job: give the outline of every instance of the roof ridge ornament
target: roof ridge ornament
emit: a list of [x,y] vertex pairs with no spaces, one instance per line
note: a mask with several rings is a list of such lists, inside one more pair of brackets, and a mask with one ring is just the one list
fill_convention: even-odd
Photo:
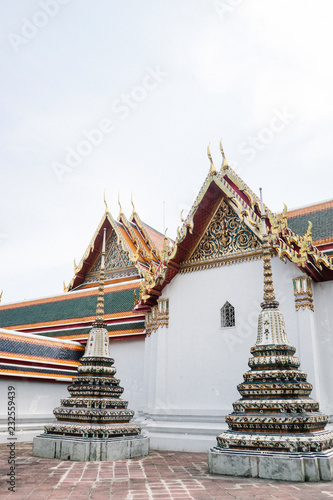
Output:
[[105,213],[109,212],[109,211],[106,199],[106,189],[104,189],[104,197],[105,209]]
[[222,155],[223,160],[221,168],[221,170],[225,170],[229,168],[231,168],[230,167],[226,159],[222,144],[222,137],[220,140],[220,151]]
[[137,213],[133,200],[133,192],[131,192],[131,203],[133,208],[132,212],[132,216],[131,217],[135,215],[136,213],[137,215]]
[[210,150],[210,141],[207,148],[207,155],[210,161],[210,170],[209,175],[216,175],[217,173],[217,171],[214,165]]
[[97,304],[96,311],[96,323],[100,325],[104,325],[104,287],[105,269],[105,265],[106,243],[106,228],[104,228],[103,235],[103,239],[101,259],[100,276]]
[[122,217],[120,216],[124,216],[124,211],[123,213],[122,207],[120,201],[120,192],[118,192],[118,203],[120,210],[118,217],[118,220]]
[[262,227],[263,243],[263,256],[264,278],[264,292],[263,301],[261,304],[262,309],[277,309],[280,303],[276,300],[273,282],[271,263],[271,259],[270,246],[268,240],[268,235],[267,235],[265,218],[266,218],[264,205],[263,203],[262,188],[259,188],[260,194],[261,218]]

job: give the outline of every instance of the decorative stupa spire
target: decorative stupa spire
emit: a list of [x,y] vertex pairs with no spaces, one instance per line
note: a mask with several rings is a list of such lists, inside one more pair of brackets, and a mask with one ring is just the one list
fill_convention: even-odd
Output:
[[278,308],[279,304],[275,297],[272,273],[271,263],[271,259],[270,246],[268,242],[265,219],[265,210],[263,202],[262,194],[262,190],[260,187],[260,194],[261,216],[262,229],[263,241],[263,256],[264,278],[264,292],[263,301],[261,304],[262,309]]
[[262,311],[259,315],[258,322],[258,333],[256,345],[281,344],[289,344],[286,332],[284,319],[282,313],[278,310],[279,302],[276,300],[275,295],[271,263],[271,253],[266,230],[265,215],[265,211],[262,196],[262,190],[260,187],[261,221],[262,225],[263,247],[263,260],[264,290],[263,301],[261,304]]
[[244,381],[236,387],[242,397],[233,404],[234,412],[225,417],[230,429],[217,437],[218,446],[214,450],[231,449],[261,451],[308,452],[325,450],[333,447],[333,433],[324,429],[329,417],[319,412],[319,404],[310,398],[312,386],[307,380],[307,374],[299,370],[300,362],[295,355],[296,349],[289,344],[283,316],[278,308],[279,304],[275,297],[271,264],[270,246],[267,239],[264,208],[260,189],[263,244],[264,296],[258,320],[257,340],[251,351],[252,356],[248,363],[250,370],[243,375]]
[[101,258],[100,277],[96,312],[96,323],[100,325],[104,325],[104,290],[105,268],[105,260],[106,238],[106,228],[104,228],[103,235],[103,240]]
[[120,399],[124,389],[119,386],[120,380],[114,377],[116,370],[114,366],[114,360],[110,355],[108,330],[104,321],[104,277],[106,242],[106,229],[104,229],[101,257],[100,278],[95,321],[90,331],[84,355],[82,357],[77,376],[73,378],[72,384],[67,388],[72,396],[61,400],[61,406],[54,409],[54,414],[58,421],[45,426],[45,433],[49,435],[63,435],[84,438],[97,438],[108,439],[116,437],[133,436],[139,436],[142,430],[139,426],[129,423],[135,413],[127,408],[128,402]]

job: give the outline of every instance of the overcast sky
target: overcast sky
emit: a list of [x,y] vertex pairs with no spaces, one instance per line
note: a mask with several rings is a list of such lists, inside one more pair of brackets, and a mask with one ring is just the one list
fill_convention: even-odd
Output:
[[63,279],[68,284],[73,275],[73,259],[79,262],[104,212],[103,192],[105,188],[109,207],[114,217],[118,216],[118,191],[125,214],[131,215],[131,191],[138,212],[143,220],[160,231],[164,229],[163,204],[165,208],[165,225],[171,238],[175,237],[182,208],[186,216],[209,169],[206,146],[210,142],[216,168],[222,163],[218,145],[221,136],[228,161],[256,193],[262,187],[266,204],[274,211],[282,210],[284,201],[289,209],[332,198],[333,67],[332,62],[333,33],[332,26],[333,2],[329,0],[131,0],[0,0],[1,43],[1,198],[0,239],[2,304],[61,293]]

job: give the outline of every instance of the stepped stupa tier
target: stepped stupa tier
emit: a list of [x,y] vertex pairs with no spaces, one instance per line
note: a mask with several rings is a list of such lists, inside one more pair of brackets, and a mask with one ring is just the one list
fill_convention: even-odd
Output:
[[256,345],[250,349],[252,355],[248,363],[250,370],[243,375],[244,381],[237,388],[242,397],[233,404],[234,412],[225,418],[230,430],[217,436],[218,446],[222,448],[239,449],[301,452],[308,451],[322,451],[333,447],[333,433],[324,430],[329,418],[319,412],[319,403],[309,398],[313,387],[307,380],[307,374],[299,370],[300,362],[295,354],[296,350],[288,341],[283,315],[278,309],[278,303],[275,299],[270,260],[270,248],[266,240],[263,251],[264,267],[264,300],[261,305],[262,309],[258,319],[258,329]]
[[[84,354],[81,359],[81,364],[78,368],[77,376],[73,378],[72,383],[68,388],[70,396],[61,400],[60,405],[53,410],[57,421],[44,426],[45,434],[34,439],[34,454],[38,456],[61,458],[84,461],[97,460],[112,460],[148,455],[149,445],[148,438],[141,436],[141,429],[138,425],[130,423],[135,411],[127,410],[128,402],[120,398],[124,390],[120,385],[120,380],[115,377],[114,359],[110,356],[108,331],[104,322],[104,278],[105,234],[104,230],[103,249],[102,253],[100,282],[96,314],[96,319],[90,331]],[[76,441],[67,441],[74,438]]]
[[333,433],[325,428],[329,417],[319,412],[319,403],[310,398],[312,386],[307,380],[307,374],[299,369],[300,363],[294,347],[290,345],[287,335],[283,316],[278,308],[279,304],[275,298],[272,275],[270,248],[265,232],[263,230],[264,298],[258,320],[257,340],[251,351],[251,356],[248,363],[250,370],[243,375],[243,382],[237,386],[241,398],[233,404],[233,412],[225,417],[229,429],[217,436],[217,446],[210,451],[209,457],[210,471],[216,473],[270,478],[275,479],[308,480],[332,479],[333,471]]
[[[50,434],[59,434],[71,436],[105,438],[107,439],[118,436],[135,436],[141,433],[141,427],[129,423],[134,415],[133,411],[127,409],[128,402],[120,399],[124,389],[119,386],[120,380],[114,377],[116,370],[114,366],[114,360],[109,356],[84,356],[80,359],[82,364],[78,369],[78,376],[74,378],[72,384],[68,388],[71,397],[60,400],[61,406],[54,409],[57,422],[45,426],[45,433]],[[105,337],[104,341],[108,344],[107,330],[98,326],[91,330],[89,341]]]

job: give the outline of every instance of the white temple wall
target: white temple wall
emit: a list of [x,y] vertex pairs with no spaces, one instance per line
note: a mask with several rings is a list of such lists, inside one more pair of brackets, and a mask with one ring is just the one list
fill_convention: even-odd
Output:
[[115,361],[114,364],[117,370],[115,377],[120,379],[120,386],[124,388],[124,392],[121,398],[129,402],[128,409],[136,411],[136,418],[138,411],[142,409],[143,387],[144,365],[144,338],[143,334],[141,338],[111,340],[110,345],[110,352]]
[[53,381],[47,381],[43,382],[18,378],[13,378],[8,379],[0,378],[0,442],[6,442],[9,437],[8,430],[7,404],[8,400],[8,387],[14,387],[15,393],[15,436],[18,441],[32,441],[33,437],[43,432],[43,426],[53,420],[53,409],[59,404],[60,399],[68,395],[66,384]]
[[320,401],[320,406],[321,410],[330,416],[330,421],[333,421],[333,332],[333,282],[313,283],[314,301],[314,319],[316,331],[316,344],[318,356],[318,370],[320,382],[320,392],[318,397]]
[[[216,436],[225,427],[224,416],[232,411],[232,404],[240,397],[236,386],[243,381],[243,375],[248,369],[247,365],[251,347],[256,341],[258,315],[263,296],[263,278],[262,261],[258,260],[183,274],[178,274],[164,290],[161,298],[169,298],[169,328],[162,327],[146,338],[146,361],[150,355],[149,377],[145,378],[145,404],[146,428],[150,434],[152,447],[163,449],[202,450],[214,445]],[[272,259],[273,276],[276,295],[285,319],[289,341],[297,348],[297,352],[305,354],[310,345],[304,345],[304,339],[299,331],[294,299],[292,278],[299,274],[297,267],[289,262],[284,263],[276,257]],[[236,327],[221,328],[220,310],[226,301],[235,307]]]

